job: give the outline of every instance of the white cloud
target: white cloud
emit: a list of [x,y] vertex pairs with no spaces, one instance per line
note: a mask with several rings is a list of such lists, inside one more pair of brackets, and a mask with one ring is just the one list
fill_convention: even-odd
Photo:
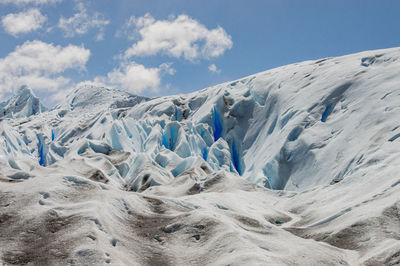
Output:
[[61,17],[58,24],[59,28],[65,31],[65,37],[72,37],[76,35],[80,35],[85,34],[91,29],[98,29],[98,33],[96,37],[97,40],[104,40],[104,35],[105,27],[111,22],[105,19],[101,13],[95,12],[92,14],[88,14],[87,10],[83,3],[78,3],[76,8],[78,12],[73,15],[72,17],[68,18]]
[[210,70],[208,71],[219,74],[221,72],[220,68],[219,70],[215,64],[210,64],[212,65],[209,65],[208,69]]
[[137,38],[140,40],[133,44],[125,53],[125,58],[129,58],[135,56],[146,56],[153,55],[160,53],[177,58],[182,57],[188,60],[192,61],[203,58],[208,59],[221,56],[227,49],[231,49],[233,44],[231,38],[224,29],[220,27],[210,30],[195,20],[185,15],[181,15],[175,18],[173,17],[167,20],[155,20],[149,13],[144,16],[137,18],[131,17],[126,23],[122,31],[116,35],[127,34],[129,38]]
[[0,0],[0,4],[11,4],[20,5],[31,4],[36,5],[51,4],[58,3],[62,1],[63,0]]
[[177,72],[176,71],[173,67],[172,69],[172,63],[165,63],[161,64],[159,68],[162,73],[166,73],[170,75],[173,75]]
[[89,50],[79,46],[69,45],[65,47],[57,46],[36,40],[34,41],[28,41],[21,45],[16,47],[14,51],[10,53],[5,57],[0,59],[0,94],[8,93],[22,85],[26,85],[36,90],[46,90],[53,91],[62,88],[68,84],[70,80],[60,74],[69,69],[85,69],[85,65],[89,58],[90,54]]
[[78,87],[82,85],[90,85],[104,87],[111,87],[125,90],[132,93],[139,94],[145,91],[155,93],[159,91],[161,82],[161,77],[166,74],[171,75],[175,75],[175,69],[171,68],[171,63],[162,63],[159,67],[147,68],[143,65],[133,62],[124,62],[117,68],[110,72],[105,76],[99,76],[90,81],[89,80],[78,83],[75,87]]
[[29,32],[34,31],[40,28],[47,19],[47,17],[41,14],[38,8],[33,8],[26,11],[18,13],[12,13],[2,17],[2,25],[6,32],[16,37],[20,34],[28,33]]
[[115,36],[118,37],[125,37],[129,39],[130,40],[134,40],[134,39],[139,37],[136,31],[136,21],[137,21],[136,17],[132,16],[131,16],[120,29],[116,32]]
[[142,65],[134,63],[130,63],[115,70],[107,74],[108,80],[111,84],[121,85],[120,86],[130,91],[139,93],[146,89],[153,91],[157,90],[160,84],[159,69],[157,68],[146,68]]
[[108,84],[112,86],[121,88],[133,93],[141,93],[145,90],[151,92],[158,92],[161,82],[161,77],[164,73],[172,75],[176,72],[171,66],[171,64],[162,64],[158,67],[151,68],[147,68],[140,64],[133,62],[128,63],[124,63],[118,68],[107,74],[107,79],[95,79],[95,82],[99,83],[102,82]]

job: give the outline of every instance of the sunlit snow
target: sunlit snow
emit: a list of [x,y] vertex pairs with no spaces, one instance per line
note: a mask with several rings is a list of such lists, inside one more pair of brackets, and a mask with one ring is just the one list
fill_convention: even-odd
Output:
[[288,65],[189,94],[150,99],[107,88],[88,86],[78,88],[53,110],[47,110],[27,87],[21,88],[11,100],[0,104],[0,260],[3,264],[55,265],[77,264],[92,265],[297,265],[375,265],[400,263],[400,176],[400,48],[393,48]]

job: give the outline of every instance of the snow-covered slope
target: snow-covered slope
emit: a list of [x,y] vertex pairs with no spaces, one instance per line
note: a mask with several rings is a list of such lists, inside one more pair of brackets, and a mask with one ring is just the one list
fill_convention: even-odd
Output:
[[[260,264],[265,265],[298,264],[302,265],[341,264],[358,265],[395,264],[400,262],[400,180],[398,174],[400,158],[400,48],[394,48],[289,65],[189,94],[149,99],[110,89],[85,86],[73,91],[65,101],[51,111],[17,119],[3,119],[0,123],[0,248],[0,261],[10,264],[112,264],[117,265]],[[9,100],[7,110],[15,109]]]
[[67,96],[65,101],[58,105],[55,109],[62,111],[78,111],[78,114],[74,114],[74,116],[78,115],[85,110],[85,112],[97,112],[104,109],[110,108],[114,109],[131,107],[142,102],[149,100],[149,98],[129,94],[129,93],[108,88],[102,87],[97,87],[90,85],[83,85],[75,90]]
[[7,101],[0,103],[0,118],[6,117],[7,118],[17,118],[26,117],[40,113],[46,111],[46,108],[41,104],[39,99],[33,94],[32,90],[25,86],[21,86],[16,92],[14,96]]

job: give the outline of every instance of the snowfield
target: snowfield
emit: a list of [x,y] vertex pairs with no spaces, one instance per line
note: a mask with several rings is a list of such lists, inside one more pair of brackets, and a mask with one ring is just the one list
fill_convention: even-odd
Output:
[[7,265],[400,265],[400,47],[288,65],[188,94],[150,99],[107,88],[86,86],[75,89],[61,104],[48,111],[27,87],[21,88],[12,99],[0,105],[0,263]]

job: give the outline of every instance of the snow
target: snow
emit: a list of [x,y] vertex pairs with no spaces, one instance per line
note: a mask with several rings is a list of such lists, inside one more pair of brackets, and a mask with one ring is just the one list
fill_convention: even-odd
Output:
[[6,117],[9,118],[17,118],[26,117],[40,113],[46,111],[46,108],[41,104],[39,99],[33,94],[32,90],[25,86],[22,86],[16,91],[14,96],[7,101],[0,103],[0,118]]
[[46,110],[29,89],[23,86],[9,101],[1,103],[0,138],[0,261],[6,264],[29,264],[194,265],[260,264],[265,265],[323,265],[327,264],[368,265],[399,263],[400,240],[399,200],[400,180],[398,176],[400,133],[400,93],[400,47],[305,62],[281,67],[189,94],[150,99],[103,87],[84,86],[72,91],[63,102],[51,110]]

